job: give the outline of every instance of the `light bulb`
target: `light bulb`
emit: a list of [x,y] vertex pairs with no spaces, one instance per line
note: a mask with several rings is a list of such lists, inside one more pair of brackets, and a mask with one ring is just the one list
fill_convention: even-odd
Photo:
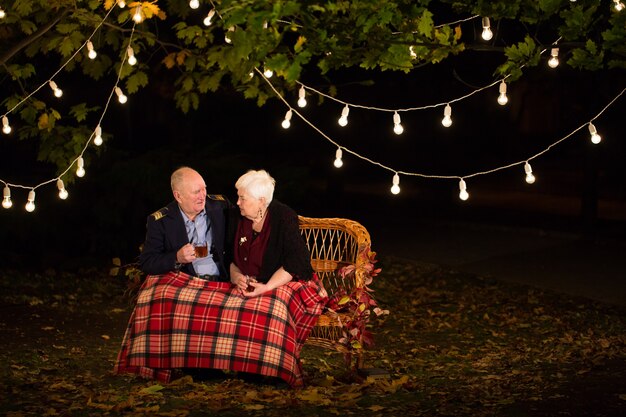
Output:
[[552,48],[551,51],[551,57],[548,61],[548,66],[551,68],[556,68],[559,64],[558,53],[559,55],[559,48]]
[[392,194],[396,195],[399,194],[400,191],[399,182],[400,181],[399,176],[397,173],[395,173],[392,180],[392,186],[390,190]]
[[468,199],[469,198],[469,194],[467,191],[467,187],[465,181],[462,179],[460,179],[459,184],[459,198],[464,201]]
[[10,124],[9,126],[9,121],[7,116],[3,116],[2,119],[2,123],[3,127],[2,128],[2,132],[5,134],[9,134],[11,131],[12,130]]
[[534,183],[536,178],[535,177],[532,172],[532,169],[529,163],[527,161],[524,166],[524,168],[526,176],[526,181],[528,184],[532,184]]
[[288,129],[290,126],[290,122],[292,115],[292,111],[290,108],[286,113],[285,117],[281,125],[284,129]]
[[84,159],[81,157],[80,156],[77,160],[77,166],[76,175],[79,177],[84,177],[84,176],[86,172],[84,168]]
[[102,130],[100,125],[98,125],[95,130],[94,144],[97,146],[98,146],[102,145],[103,141],[103,139],[101,135],[102,134]]
[[203,21],[204,25],[207,26],[207,27],[211,25],[212,21],[212,19],[215,13],[215,9],[211,9],[208,14]]
[[129,65],[134,66],[137,62],[137,60],[134,54],[134,51],[132,47],[128,45],[127,49],[128,61]]
[[198,9],[200,4],[199,1],[200,0],[191,0],[189,3],[189,7],[193,9]]
[[484,40],[487,41],[491,40],[493,36],[493,32],[491,31],[489,18],[488,17],[484,17],[483,16],[482,21],[483,30],[481,35]]
[[345,127],[348,123],[348,118],[349,112],[350,110],[348,105],[346,104],[342,110],[341,116],[338,121],[338,124],[343,127]]
[[97,57],[97,53],[95,50],[91,41],[87,41],[88,57],[93,60],[94,59]]
[[139,7],[136,7],[135,12],[133,16],[133,19],[137,24],[142,22],[143,18],[141,8],[141,6],[137,6]]
[[451,114],[451,107],[448,103],[444,109],[444,117],[441,122],[444,127],[450,127],[452,123]]
[[401,124],[401,122],[400,115],[396,112],[394,112],[393,120],[394,122],[394,127],[393,129],[395,134],[399,135],[403,133],[403,128]]
[[116,93],[118,97],[118,101],[123,104],[127,102],[127,96],[125,95],[124,94],[119,86],[116,86],[115,89],[115,93]]
[[63,95],[63,91],[59,88],[55,82],[51,80],[50,82],[49,80],[49,85],[53,91],[54,95],[58,98],[59,98]]
[[591,142],[594,144],[598,144],[600,143],[602,139],[600,135],[598,134],[596,129],[594,125],[590,121],[588,128],[591,135]]
[[3,199],[2,204],[3,208],[8,209],[12,207],[11,194],[8,185],[5,185],[3,192]]
[[230,32],[234,32],[236,27],[232,26],[230,27],[229,27],[227,32],[225,35],[225,42],[229,44],[233,42],[232,41],[230,37]]
[[0,19],[2,19],[6,17],[6,13],[0,6]]
[[68,195],[68,193],[64,186],[64,184],[63,180],[59,178],[57,181],[57,187],[59,191],[59,198],[61,198],[63,200],[67,199]]
[[341,168],[343,165],[342,156],[342,152],[341,148],[338,148],[336,152],[336,157],[334,162],[334,166],[337,168]]
[[503,106],[507,104],[508,100],[507,93],[506,95],[507,90],[507,86],[504,80],[502,80],[499,86],[499,93],[500,93],[497,100],[498,104],[502,105]]
[[35,209],[35,191],[33,190],[31,190],[28,195],[27,202],[27,203],[25,206],[26,211],[31,212],[33,212]]
[[273,71],[270,69],[266,67],[263,73],[266,78],[271,78],[273,75]]
[[620,0],[614,0],[614,7],[617,12],[619,12],[623,10],[625,6]]
[[299,88],[299,98],[297,103],[299,107],[304,108],[307,104],[306,97],[305,99],[305,94],[306,94],[304,86],[301,86],[300,90]]
[[123,0],[118,0],[118,2],[117,3],[120,8],[124,8],[126,6],[126,2]]
[[409,47],[409,51],[411,59],[415,59],[417,58],[417,54],[415,53],[414,48],[415,47],[411,46]]

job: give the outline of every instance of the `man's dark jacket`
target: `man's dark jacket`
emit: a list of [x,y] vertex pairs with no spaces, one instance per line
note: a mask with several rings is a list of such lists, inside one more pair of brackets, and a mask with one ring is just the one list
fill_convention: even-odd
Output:
[[[165,207],[148,216],[146,238],[139,259],[140,269],[147,274],[163,274],[177,269],[191,275],[197,275],[191,263],[181,265],[177,264],[176,254],[179,249],[189,242],[182,213],[176,201],[173,201]],[[212,239],[212,244],[210,251],[219,270],[221,281],[229,281],[228,271],[232,258],[233,239],[236,222],[236,212],[233,206],[226,197],[219,195],[208,195],[205,206],[208,222],[210,222],[210,231]]]

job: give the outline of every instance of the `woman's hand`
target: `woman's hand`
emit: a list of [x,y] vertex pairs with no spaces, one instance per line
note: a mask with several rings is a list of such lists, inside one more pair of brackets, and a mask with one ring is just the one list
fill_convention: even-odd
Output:
[[261,295],[269,290],[268,284],[262,283],[257,282],[252,276],[250,280],[246,287],[247,287],[243,294],[246,298],[252,298]]

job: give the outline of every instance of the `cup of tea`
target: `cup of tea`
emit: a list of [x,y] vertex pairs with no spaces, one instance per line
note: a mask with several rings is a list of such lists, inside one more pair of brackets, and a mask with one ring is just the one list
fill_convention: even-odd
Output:
[[202,258],[208,256],[208,249],[207,244],[206,242],[203,242],[199,243],[195,243],[194,246],[195,254],[196,258]]

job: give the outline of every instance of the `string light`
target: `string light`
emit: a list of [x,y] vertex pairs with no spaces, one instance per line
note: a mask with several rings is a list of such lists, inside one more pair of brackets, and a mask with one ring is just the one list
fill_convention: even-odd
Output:
[[619,0],[613,0],[614,2],[614,7],[617,12],[621,12],[624,9],[625,5]]
[[467,191],[467,187],[465,182],[463,178],[461,178],[459,182],[459,198],[464,201],[465,201],[469,198],[469,194]]
[[402,124],[401,126],[401,121],[400,116],[396,111],[393,116],[394,128],[393,127],[394,133],[396,133],[398,135],[402,134],[404,130]]
[[64,186],[64,184],[63,180],[59,178],[57,181],[57,188],[59,191],[58,196],[59,194],[59,198],[63,200],[67,199],[68,195],[68,193]]
[[528,184],[532,184],[534,183],[536,178],[535,177],[532,172],[532,169],[528,161],[526,161],[524,166],[524,170],[526,175],[526,179],[525,179]]
[[307,103],[305,96],[306,93],[305,90],[304,86],[301,86],[300,90],[299,88],[299,98],[297,103],[299,107],[303,108],[306,107]]
[[88,57],[93,60],[94,59],[97,57],[97,53],[94,48],[93,44],[91,41],[87,41]]
[[506,105],[508,101],[507,92],[507,86],[504,80],[502,80],[499,86],[499,93],[500,93],[497,100],[498,104],[502,105],[502,106]]
[[234,32],[236,27],[232,26],[228,28],[227,32],[224,37],[226,43],[231,44],[232,42],[231,38],[230,37],[230,32]]
[[211,9],[208,13],[208,14],[203,21],[203,24],[208,27],[209,26],[212,24],[212,19],[215,13],[215,9]]
[[266,78],[271,78],[273,75],[273,71],[270,69],[266,67],[265,68],[263,73]]
[[391,193],[395,195],[399,194],[400,192],[399,181],[400,181],[398,173],[395,173],[392,180],[392,186],[390,189]]
[[416,59],[417,57],[417,55],[415,51],[414,52],[414,48],[415,47],[411,46],[409,47],[409,51],[411,59]]
[[441,122],[444,127],[449,127],[452,125],[451,112],[452,112],[451,107],[448,103],[444,109],[444,116]]
[[2,19],[6,17],[6,13],[0,6],[0,19]]
[[290,109],[286,112],[285,117],[281,125],[284,129],[288,129],[289,128],[291,124],[290,121],[292,117],[292,110]]
[[349,112],[350,110],[348,105],[345,105],[343,109],[340,117],[338,120],[338,124],[343,127],[345,127],[348,123],[348,118]]
[[598,144],[600,143],[602,139],[600,135],[597,132],[596,128],[593,123],[590,122],[588,126],[589,131],[591,135],[591,142],[594,144]]
[[559,64],[558,53],[559,55],[559,48],[552,48],[551,51],[551,56],[549,60],[548,59],[548,64],[550,68],[556,68]]
[[124,8],[126,6],[126,2],[123,0],[119,0],[117,3],[120,8]]
[[342,149],[340,148],[338,148],[335,155],[334,165],[336,168],[340,168],[343,166],[342,155]]
[[3,128],[2,126],[2,131],[4,134],[8,134],[11,133],[12,128],[11,127],[9,124],[9,121],[7,116],[3,116],[2,118],[2,122]]
[[138,24],[142,22],[143,21],[143,17],[142,13],[141,6],[137,6],[134,13],[133,18],[134,22]]
[[94,144],[97,146],[101,146],[103,142],[103,139],[101,135],[102,134],[102,130],[100,125],[98,125],[95,130]]
[[189,7],[192,9],[198,9],[200,4],[199,1],[200,0],[191,0],[189,3]]
[[76,175],[81,178],[84,177],[86,172],[84,168],[84,160],[82,156],[77,159],[77,166]]
[[129,65],[133,66],[137,64],[137,60],[134,54],[134,52],[133,48],[129,45],[127,48],[128,61]]
[[127,102],[127,96],[125,95],[124,94],[119,86],[116,86],[115,89],[115,93],[116,93],[118,97],[118,101],[123,104]]
[[35,193],[34,189],[29,192],[26,205],[25,206],[26,211],[29,212],[33,212],[35,209]]
[[59,88],[55,82],[51,80],[50,82],[49,80],[49,85],[53,92],[56,97],[59,98],[63,95],[63,91]]
[[11,195],[10,188],[6,184],[3,191],[3,199],[2,204],[3,208],[8,209],[12,207]]
[[488,17],[483,17],[482,20],[482,24],[483,30],[481,35],[484,40],[487,41],[491,40],[493,37],[493,33],[490,27],[490,21]]

